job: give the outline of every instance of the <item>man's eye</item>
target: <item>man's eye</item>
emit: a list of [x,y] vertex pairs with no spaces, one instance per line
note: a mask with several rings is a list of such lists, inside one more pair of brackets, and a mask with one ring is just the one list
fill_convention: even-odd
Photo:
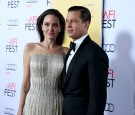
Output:
[[73,20],[70,22],[75,22],[76,24],[77,20]]
[[68,20],[64,21],[67,23],[68,23]]

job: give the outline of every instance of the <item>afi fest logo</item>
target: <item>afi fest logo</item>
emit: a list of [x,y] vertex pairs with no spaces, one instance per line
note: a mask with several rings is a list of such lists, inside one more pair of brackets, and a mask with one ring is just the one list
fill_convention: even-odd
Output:
[[103,15],[103,28],[110,28],[108,29],[112,28],[115,28],[116,24],[116,11],[114,10],[107,10],[109,11],[105,11]]
[[7,115],[15,115],[15,109],[6,107],[4,109],[4,114]]
[[9,83],[5,89],[4,90],[4,96],[13,97],[15,97],[16,91],[16,84],[14,83]]
[[8,45],[6,45],[6,52],[14,52],[12,53],[17,52],[18,45],[17,40],[17,38],[11,38]]
[[36,27],[37,16],[33,16],[29,17],[29,19],[27,21],[27,23],[25,23],[25,30],[32,31],[33,31],[37,28]]
[[19,24],[19,20],[15,19],[11,19],[7,21],[7,24],[8,30],[12,30],[14,28],[12,27],[17,27]]
[[12,1],[8,1],[8,2],[7,5],[8,3],[8,8],[18,8],[19,6],[19,2],[21,1],[10,0]]
[[107,87],[113,88],[114,86],[114,80],[115,82],[114,75],[114,70],[113,69],[109,69],[108,72],[108,78]]

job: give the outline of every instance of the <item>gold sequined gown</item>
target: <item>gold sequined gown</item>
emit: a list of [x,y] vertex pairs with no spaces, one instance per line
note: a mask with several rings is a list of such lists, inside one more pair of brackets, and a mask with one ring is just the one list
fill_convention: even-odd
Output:
[[63,101],[62,95],[59,89],[58,88],[58,80],[60,76],[64,63],[64,57],[63,55],[51,54],[36,54],[31,57],[30,64],[31,78],[30,76],[31,82],[31,86],[29,91],[26,97],[24,109],[24,115],[61,115],[62,107],[62,99]]

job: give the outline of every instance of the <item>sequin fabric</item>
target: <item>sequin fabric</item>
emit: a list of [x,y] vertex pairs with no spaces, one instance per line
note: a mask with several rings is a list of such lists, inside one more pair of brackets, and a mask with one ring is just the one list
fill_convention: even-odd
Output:
[[30,68],[31,74],[30,78],[31,82],[31,86],[29,91],[26,97],[24,109],[24,115],[61,115],[62,107],[62,102],[63,98],[61,93],[59,89],[58,88],[58,80],[60,76],[64,63],[64,56],[55,54],[36,54],[32,56],[30,62]]

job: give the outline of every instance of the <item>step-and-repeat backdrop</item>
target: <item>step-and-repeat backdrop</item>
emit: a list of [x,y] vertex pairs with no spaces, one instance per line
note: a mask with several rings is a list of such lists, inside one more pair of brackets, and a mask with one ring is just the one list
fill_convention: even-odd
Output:
[[135,31],[134,27],[135,15],[134,16],[135,6],[134,8],[135,1],[133,0],[127,1],[129,0],[103,0],[105,1],[104,6],[104,10],[103,17],[104,15],[103,21],[103,25],[104,49],[107,53],[109,57],[110,63],[109,73],[108,82],[108,97],[105,112],[106,110],[106,115],[135,115]]
[[[92,14],[92,21],[89,29],[89,33],[93,40],[99,44],[107,53],[109,57],[110,61],[110,66],[108,72],[109,72],[108,81],[107,87],[108,93],[107,101],[105,111],[105,115],[135,115],[135,53],[135,33],[134,24],[135,16],[133,12],[135,9],[134,4],[134,0],[129,1],[127,0],[91,0],[0,0],[0,54],[0,115],[16,115],[17,113],[19,102],[21,85],[23,77],[23,51],[24,47],[27,43],[34,42],[39,42],[38,36],[35,28],[37,18],[43,11],[49,8],[56,8],[66,17],[68,7],[75,5],[81,5],[89,8]],[[64,46],[69,46],[70,38],[65,34],[66,40],[65,38]]]

